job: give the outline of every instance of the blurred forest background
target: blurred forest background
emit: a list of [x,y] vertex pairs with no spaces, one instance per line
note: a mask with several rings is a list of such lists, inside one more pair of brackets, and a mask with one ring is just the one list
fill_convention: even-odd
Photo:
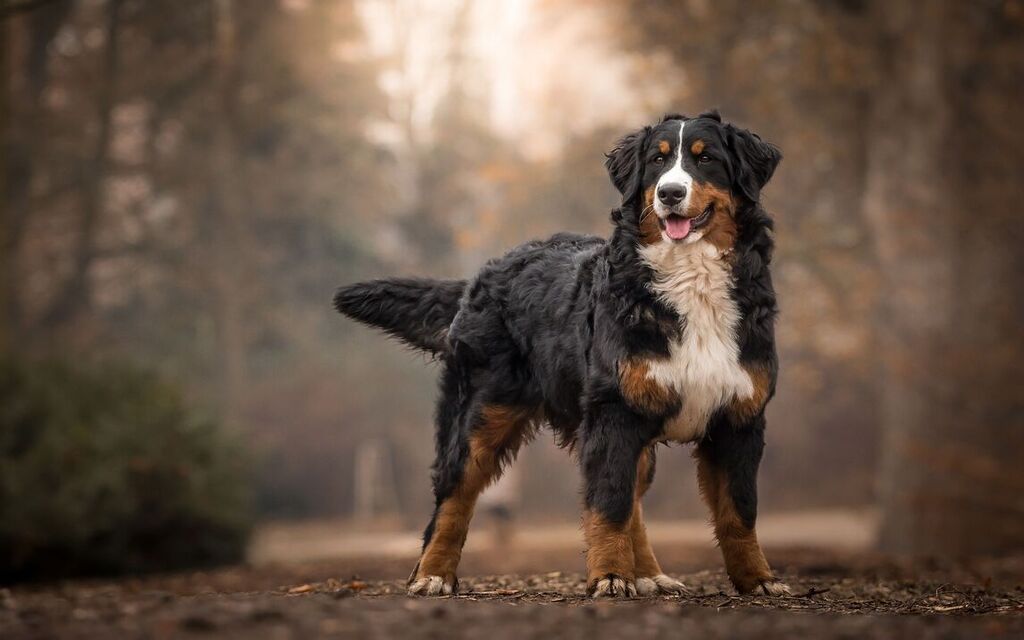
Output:
[[[63,549],[107,540],[123,519],[147,523],[136,535],[144,546],[167,529],[209,531],[221,542],[191,561],[235,556],[250,520],[391,517],[402,527],[420,528],[429,516],[435,366],[332,312],[330,300],[336,285],[382,275],[464,276],[517,243],[563,230],[607,234],[616,195],[603,170],[603,154],[619,136],[670,111],[697,112],[711,108],[781,147],[786,156],[764,198],[778,225],[775,276],[782,311],[778,329],[782,368],[777,398],[769,409],[769,445],[762,471],[762,511],[875,505],[882,515],[879,543],[888,551],[972,553],[1019,549],[1024,542],[1024,257],[1024,1],[890,2],[879,0],[596,0],[258,0],[5,0],[0,33],[2,140],[0,248],[0,345],[5,361],[0,393],[0,544],[18,551],[23,575],[56,530],[70,529]],[[526,519],[576,521],[579,478],[574,464],[543,435],[519,457],[521,510]],[[663,453],[647,510],[656,520],[703,517],[690,458],[682,447]],[[154,521],[153,507],[179,491],[179,510]],[[102,517],[109,526],[90,532],[84,522]]]

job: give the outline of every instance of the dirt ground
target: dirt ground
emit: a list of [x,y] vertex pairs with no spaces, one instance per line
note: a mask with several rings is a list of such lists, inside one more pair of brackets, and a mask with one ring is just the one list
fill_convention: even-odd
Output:
[[463,564],[461,593],[451,598],[411,599],[404,596],[404,577],[411,566],[406,559],[355,558],[307,563],[232,567],[213,571],[129,579],[81,581],[0,589],[0,638],[297,638],[301,637],[416,638],[590,638],[601,635],[670,633],[698,638],[775,637],[842,638],[1024,638],[1024,557],[950,562],[897,563],[863,552],[784,548],[767,549],[776,569],[793,588],[793,598],[737,597],[727,582],[714,548],[677,546],[659,549],[665,569],[685,582],[693,592],[688,596],[595,602],[585,598],[580,552],[468,553]]

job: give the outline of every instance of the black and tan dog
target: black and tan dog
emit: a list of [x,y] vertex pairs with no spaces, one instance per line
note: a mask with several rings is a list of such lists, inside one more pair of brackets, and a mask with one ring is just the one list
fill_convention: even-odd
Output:
[[436,415],[435,512],[425,532],[422,555],[408,582],[410,594],[448,594],[457,591],[456,571],[477,497],[543,423],[578,453],[584,479],[588,585],[590,594],[616,596],[682,591],[685,586],[663,574],[647,540],[640,501],[654,477],[656,444],[668,441],[694,443],[700,489],[711,510],[715,531],[731,581],[741,593],[786,594],[789,589],[774,577],[755,536],[756,476],[764,445],[765,407],[774,392],[777,368],[774,334],[776,302],[769,270],[772,248],[772,222],[759,204],[759,195],[781,158],[780,151],[753,134],[722,122],[716,112],[693,118],[673,115],[624,137],[608,156],[606,166],[623,202],[611,215],[614,226],[610,239],[566,234],[525,244],[486,264],[472,281],[388,279],[342,287],[334,298],[337,310],[436,355],[444,366]]

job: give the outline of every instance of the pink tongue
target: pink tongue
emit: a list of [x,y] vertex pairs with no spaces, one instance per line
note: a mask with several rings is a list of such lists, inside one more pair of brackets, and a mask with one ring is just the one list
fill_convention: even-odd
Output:
[[670,215],[666,220],[666,232],[668,236],[674,240],[680,240],[685,238],[690,231],[691,223],[690,219],[675,215]]

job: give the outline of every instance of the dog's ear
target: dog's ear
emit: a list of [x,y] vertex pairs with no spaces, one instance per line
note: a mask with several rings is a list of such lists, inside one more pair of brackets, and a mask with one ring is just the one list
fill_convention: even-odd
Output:
[[768,183],[782,158],[781,151],[775,146],[762,140],[757,134],[728,124],[726,140],[734,158],[733,178],[735,187],[751,201],[756,203],[759,199],[761,189]]
[[643,170],[643,152],[650,127],[646,127],[629,134],[620,139],[616,145],[606,156],[605,166],[613,183],[623,197],[623,203],[631,202],[639,197]]

